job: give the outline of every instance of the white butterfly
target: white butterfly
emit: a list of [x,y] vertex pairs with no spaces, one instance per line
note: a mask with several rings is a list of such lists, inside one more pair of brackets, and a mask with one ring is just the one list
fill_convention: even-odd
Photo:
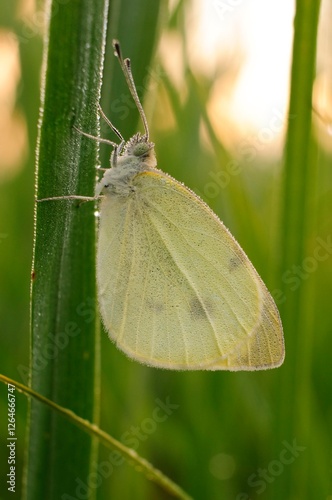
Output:
[[[179,370],[256,370],[280,366],[284,359],[284,346],[282,326],[277,308],[270,294],[245,253],[213,211],[193,192],[158,168],[153,145],[149,140],[147,121],[134,84],[129,59],[122,58],[119,42],[114,40],[113,44],[134,100],[139,110],[145,129],[145,135],[136,134],[127,143],[101,110],[104,118],[121,141],[120,145],[85,134],[87,136],[112,145],[111,168],[107,170],[96,188],[96,198],[100,198],[100,217],[97,256],[97,279],[100,310],[104,326],[117,346],[131,358],[151,366]],[[71,199],[90,199],[82,196],[70,196]]]

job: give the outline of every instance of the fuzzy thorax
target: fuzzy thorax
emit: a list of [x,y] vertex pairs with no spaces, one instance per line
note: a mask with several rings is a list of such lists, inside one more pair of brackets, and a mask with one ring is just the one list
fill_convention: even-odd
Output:
[[141,172],[147,171],[156,167],[157,163],[154,150],[154,143],[148,141],[146,136],[138,133],[133,136],[125,145],[119,156],[112,155],[111,162],[111,168],[106,171],[103,177],[96,187],[96,197],[102,193],[116,194],[126,196],[132,191],[131,182],[136,175]]

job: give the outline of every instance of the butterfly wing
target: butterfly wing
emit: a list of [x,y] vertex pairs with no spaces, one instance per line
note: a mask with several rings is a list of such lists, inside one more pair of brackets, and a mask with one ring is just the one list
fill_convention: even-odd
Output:
[[284,348],[282,327],[276,306],[271,296],[247,257],[230,233],[208,206],[186,187],[161,171],[155,170],[138,174],[133,181],[134,192],[127,197],[107,196],[101,203],[101,210],[97,262],[97,273],[100,307],[104,325],[117,346],[132,358],[149,365],[171,369],[188,370],[252,370],[276,367],[284,361]]

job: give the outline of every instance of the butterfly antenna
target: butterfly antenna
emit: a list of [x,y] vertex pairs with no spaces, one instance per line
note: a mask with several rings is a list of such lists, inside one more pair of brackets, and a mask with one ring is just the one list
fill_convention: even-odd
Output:
[[130,58],[123,59],[120,44],[118,40],[113,40],[113,46],[115,55],[118,57],[120,65],[126,79],[127,84],[131,94],[139,112],[144,127],[146,139],[149,140],[149,132],[147,120],[141,103],[138,95],[132,73]]
[[103,110],[100,105],[98,107],[100,115],[101,115],[104,120],[111,129],[117,136],[121,141],[122,142],[124,142],[124,139],[119,131],[112,123],[105,114]]

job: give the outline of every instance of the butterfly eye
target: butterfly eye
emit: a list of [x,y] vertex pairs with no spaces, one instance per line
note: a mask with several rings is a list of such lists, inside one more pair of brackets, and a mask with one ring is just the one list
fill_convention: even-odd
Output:
[[139,143],[141,144],[137,144],[133,149],[133,152],[132,152],[134,156],[141,157],[145,155],[149,152],[150,148],[148,144],[144,143]]

